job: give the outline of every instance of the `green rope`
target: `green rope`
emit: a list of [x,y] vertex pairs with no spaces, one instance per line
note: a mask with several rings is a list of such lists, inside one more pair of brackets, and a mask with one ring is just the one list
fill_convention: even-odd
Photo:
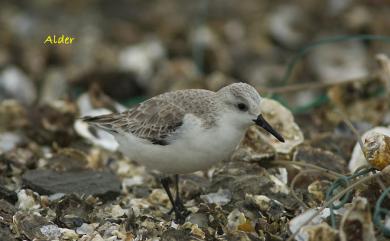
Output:
[[381,208],[382,204],[385,199],[390,193],[390,187],[386,188],[388,189],[385,189],[377,201],[375,206],[374,215],[374,222],[378,229],[382,231],[383,235],[387,237],[390,237],[390,227],[387,227],[383,224],[382,219],[383,216],[389,218],[390,218],[390,211],[387,209]]
[[[340,177],[341,178],[336,179],[327,190],[326,195],[326,200],[329,200],[334,196],[334,192],[340,188],[344,188],[348,186],[349,186],[350,180],[354,179],[360,176],[368,174],[368,173],[376,171],[376,169],[374,168],[368,168],[364,167],[366,168],[360,168],[355,171],[353,175]],[[339,209],[345,205],[350,199],[352,194],[352,190],[348,192],[342,197],[342,198],[338,200],[340,204],[336,205],[333,203],[329,206],[331,223],[333,228],[336,228],[336,221],[334,211],[335,210]]]

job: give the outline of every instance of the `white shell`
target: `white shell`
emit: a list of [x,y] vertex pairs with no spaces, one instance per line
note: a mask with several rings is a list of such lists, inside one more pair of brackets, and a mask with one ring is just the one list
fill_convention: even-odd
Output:
[[[354,147],[350,161],[348,167],[351,172],[353,172],[359,167],[364,165],[368,165],[368,163],[364,156],[364,155],[360,147],[359,143],[356,143]],[[366,132],[362,135],[362,137],[363,143],[365,139],[378,134],[383,134],[389,136],[390,136],[390,128],[384,127],[376,127]]]
[[270,135],[261,135],[275,148],[276,152],[283,154],[289,154],[296,146],[304,142],[304,137],[302,132],[299,127],[295,122],[292,113],[286,108],[278,102],[274,100],[266,98],[262,98],[261,103],[261,111],[265,118],[270,124],[276,130],[284,137],[285,141],[284,143],[279,141]]

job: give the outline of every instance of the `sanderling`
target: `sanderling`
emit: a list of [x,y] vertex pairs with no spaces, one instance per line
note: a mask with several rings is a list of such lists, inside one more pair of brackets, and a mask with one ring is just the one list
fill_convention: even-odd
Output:
[[280,141],[284,141],[283,137],[274,130],[262,117],[260,107],[261,98],[255,88],[245,83],[235,83],[222,88],[216,92],[200,89],[192,89],[169,92],[156,96],[143,102],[124,112],[91,117],[86,117],[82,119],[91,125],[102,129],[112,134],[119,143],[119,150],[131,159],[136,161],[150,169],[154,169],[166,174],[175,174],[176,182],[176,199],[174,200],[170,191],[168,179],[161,179],[162,185],[167,193],[176,216],[176,220],[183,221],[187,212],[179,198],[178,181],[178,174],[189,173],[208,168],[216,162],[228,158],[243,137],[248,127],[253,124],[257,124],[269,132]]

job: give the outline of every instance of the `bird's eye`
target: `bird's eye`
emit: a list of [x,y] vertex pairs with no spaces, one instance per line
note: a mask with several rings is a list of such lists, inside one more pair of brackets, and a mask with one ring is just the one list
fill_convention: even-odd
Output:
[[248,108],[246,104],[242,103],[238,103],[237,106],[238,109],[242,111],[244,111],[248,110]]

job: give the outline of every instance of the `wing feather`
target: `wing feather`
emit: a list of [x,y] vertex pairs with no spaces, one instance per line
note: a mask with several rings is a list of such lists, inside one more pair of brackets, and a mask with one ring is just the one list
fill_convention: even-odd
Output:
[[112,133],[128,132],[138,137],[149,141],[154,144],[165,145],[169,144],[169,141],[177,130],[183,123],[183,118],[185,114],[185,111],[177,105],[168,101],[167,98],[162,98],[154,97],[124,112],[92,117],[84,117],[83,120],[92,125]]

